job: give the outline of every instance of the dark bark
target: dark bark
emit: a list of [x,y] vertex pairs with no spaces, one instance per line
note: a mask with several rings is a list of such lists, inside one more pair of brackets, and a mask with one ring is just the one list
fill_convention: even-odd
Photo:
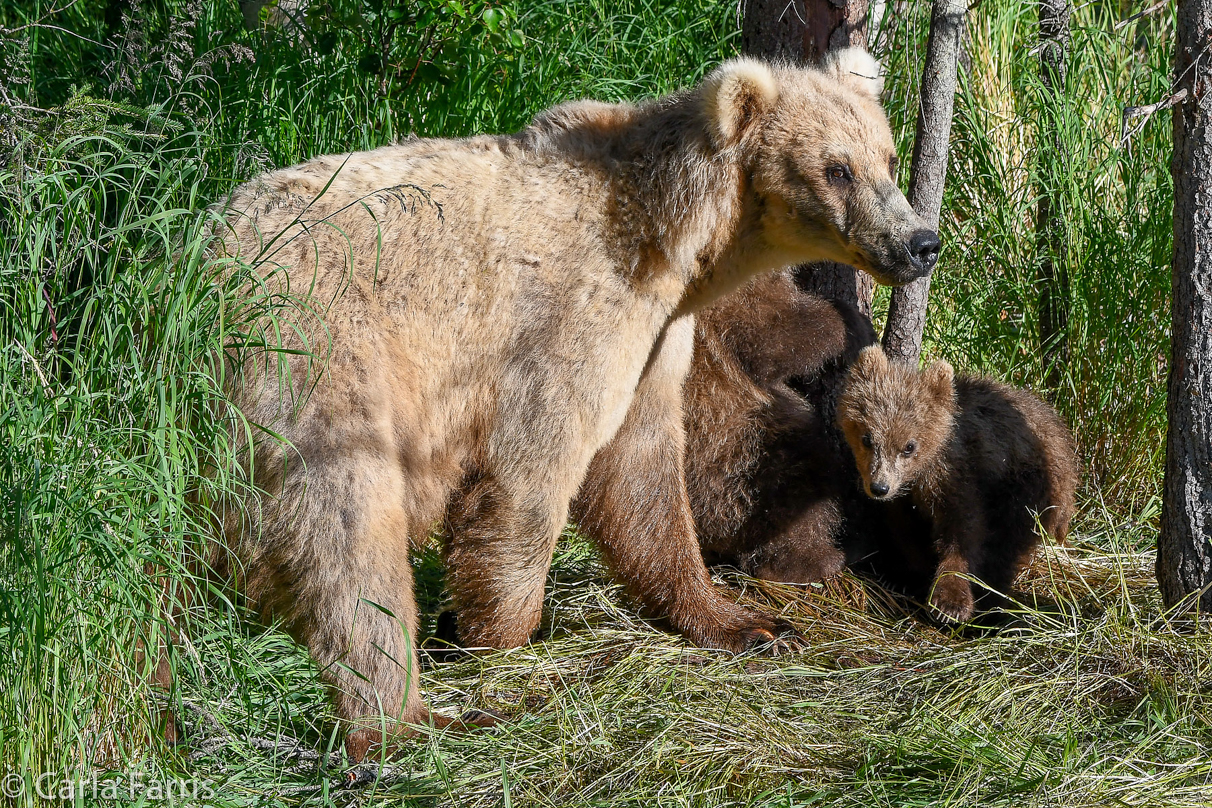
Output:
[[828,51],[854,45],[867,46],[869,1],[863,0],[745,0],[743,7],[742,36],[742,51],[747,54],[774,59],[783,59],[811,64],[819,62]]
[[806,14],[802,48],[803,58],[809,63],[818,63],[829,51],[852,46],[868,47],[868,17],[870,5],[869,0],[809,0],[806,4]]
[[[957,68],[962,45],[967,3],[963,0],[933,0],[930,33],[922,79],[920,101],[908,196],[912,208],[934,229],[938,230],[949,152],[949,141],[957,80]],[[930,282],[929,275],[893,291],[883,339],[884,350],[891,357],[916,364],[920,353]]]
[[[742,50],[749,55],[784,59],[812,64],[818,62],[829,51],[841,47],[867,45],[869,0],[745,0],[743,5]],[[799,285],[822,296],[856,305],[865,315],[870,316],[874,284],[870,276],[847,265],[830,262],[822,262],[798,266],[795,274]]]
[[1171,169],[1175,187],[1171,359],[1168,388],[1168,426],[1162,515],[1156,569],[1164,604],[1179,611],[1212,611],[1212,466],[1212,194],[1212,107],[1202,101],[1212,92],[1212,60],[1208,59],[1206,43],[1212,38],[1212,0],[1179,0],[1177,11],[1176,88],[1187,90],[1187,100],[1173,108],[1174,151]]
[[865,316],[870,319],[872,315],[872,303],[874,292],[874,281],[871,276],[848,265],[832,262],[819,262],[797,266],[793,274],[799,288],[818,294],[824,298],[854,305]]
[[260,15],[260,11],[266,4],[268,0],[239,0],[239,4],[244,21],[245,27],[249,30],[257,30],[261,26]]
[[1041,101],[1040,118],[1039,180],[1040,184],[1037,212],[1037,281],[1039,293],[1039,327],[1046,382],[1050,388],[1059,388],[1068,360],[1068,237],[1062,184],[1067,160],[1061,130],[1063,123],[1067,59],[1070,35],[1069,27],[1070,7],[1067,0],[1039,0]]
[[803,0],[743,0],[741,49],[744,54],[772,59],[780,59],[796,62],[803,60],[803,37],[806,29]]

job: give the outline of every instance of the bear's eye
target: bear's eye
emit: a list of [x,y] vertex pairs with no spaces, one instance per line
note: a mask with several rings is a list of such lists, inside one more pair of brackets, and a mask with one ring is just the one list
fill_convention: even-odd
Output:
[[862,445],[866,448],[870,449],[873,445],[872,437],[870,433],[865,433],[861,439]]
[[902,451],[902,456],[908,457],[912,456],[915,452],[917,448],[917,445],[915,441],[909,441],[904,447]]
[[849,167],[843,164],[835,164],[827,169],[827,177],[831,184],[838,185],[848,184],[853,181],[853,176]]
[[897,170],[899,163],[898,157],[896,155],[892,155],[889,159],[889,171],[891,176],[895,179],[897,175]]

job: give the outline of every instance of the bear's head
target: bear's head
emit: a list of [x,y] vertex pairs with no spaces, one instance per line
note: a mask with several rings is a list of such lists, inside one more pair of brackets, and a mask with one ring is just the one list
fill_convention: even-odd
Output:
[[953,369],[946,361],[937,361],[922,371],[903,364],[890,362],[879,346],[870,346],[862,351],[850,370],[837,409],[837,421],[854,455],[866,493],[874,499],[891,499],[904,492],[924,470],[931,467],[942,451],[953,427],[955,406]]
[[748,199],[759,221],[756,247],[778,266],[826,259],[848,264],[866,271],[882,284],[901,285],[928,273],[936,262],[940,243],[937,235],[912,209],[894,181],[897,157],[890,128],[878,98],[883,87],[878,63],[863,49],[849,48],[833,52],[819,68],[809,69],[775,65],[742,58],[725,63],[707,78],[702,89],[710,136],[717,151],[736,154],[749,181]]

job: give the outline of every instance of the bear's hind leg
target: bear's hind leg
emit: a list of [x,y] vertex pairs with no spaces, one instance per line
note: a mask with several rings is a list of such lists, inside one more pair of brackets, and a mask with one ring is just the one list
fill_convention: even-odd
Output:
[[520,491],[488,473],[470,482],[452,498],[447,514],[446,577],[456,607],[459,642],[468,647],[511,648],[526,644],[539,626],[546,578],[557,540],[567,518],[567,494],[558,490],[554,495],[534,485]]
[[430,723],[430,713],[422,698],[415,647],[418,618],[413,592],[412,570],[408,558],[407,522],[401,508],[374,515],[355,551],[344,555],[326,571],[311,600],[310,618],[303,621],[299,633],[329,685],[337,715],[350,728],[346,743],[351,758],[357,760],[392,735],[412,735],[406,725]]
[[409,532],[413,523],[405,509],[406,485],[401,471],[395,461],[365,452],[355,456],[315,460],[286,483],[281,496],[264,500],[260,551],[254,554],[246,567],[248,595],[266,615],[281,618],[294,637],[309,650],[330,693],[337,718],[348,731],[346,746],[351,758],[358,759],[393,736],[413,734],[408,725],[430,723],[430,714],[422,698],[415,645],[418,623],[409,553]]

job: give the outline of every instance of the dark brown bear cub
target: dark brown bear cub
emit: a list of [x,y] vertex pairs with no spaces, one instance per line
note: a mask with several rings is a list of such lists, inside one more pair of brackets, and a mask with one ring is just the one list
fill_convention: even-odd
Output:
[[983,378],[954,375],[950,365],[939,360],[923,371],[890,362],[878,347],[865,348],[851,369],[838,405],[837,420],[855,457],[866,493],[881,502],[907,493],[915,508],[932,518],[932,543],[937,565],[929,602],[945,619],[963,622],[972,616],[977,603],[969,576],[979,579],[994,590],[1004,592],[1033,554],[1040,539],[1036,521],[1056,541],[1064,541],[1075,509],[1074,496],[1078,472],[1072,435],[1053,409],[1029,393]]
[[697,317],[694,361],[684,387],[686,437],[685,474],[688,494],[702,551],[709,564],[730,564],[757,578],[794,583],[819,582],[840,573],[847,563],[873,552],[859,539],[883,533],[867,516],[883,510],[861,494],[851,455],[834,423],[833,410],[848,367],[862,349],[876,341],[871,322],[853,306],[802,291],[787,271],[764,276],[726,297]]

